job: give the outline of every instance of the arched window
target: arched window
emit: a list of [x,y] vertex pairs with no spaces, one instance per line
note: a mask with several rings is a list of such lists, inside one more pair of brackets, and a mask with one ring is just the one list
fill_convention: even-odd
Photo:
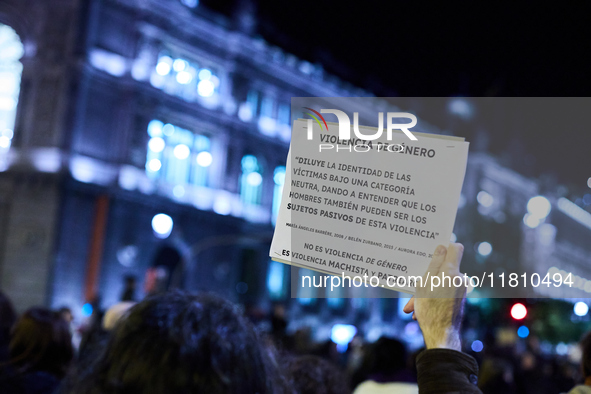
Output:
[[17,106],[20,88],[22,69],[22,65],[19,60],[24,53],[24,47],[17,33],[10,27],[6,25],[0,24],[0,171],[6,169],[6,155],[11,146],[14,133]]
[[240,178],[240,193],[242,201],[247,204],[257,205],[260,204],[262,189],[262,169],[257,158],[252,155],[246,155],[241,159],[242,174]]
[[[148,126],[148,133],[150,137],[147,148],[146,167],[147,174],[153,179],[160,179],[171,184],[179,185],[192,184],[198,186],[208,186],[208,169],[213,160],[210,150],[210,139],[204,135],[200,135],[171,124],[165,124],[158,120],[152,120]],[[175,195],[182,189],[180,188],[175,191]]]
[[274,189],[272,211],[272,220],[273,224],[275,224],[281,203],[283,187],[285,180],[285,173],[286,169],[285,166],[279,166],[275,168],[273,180],[274,180]]

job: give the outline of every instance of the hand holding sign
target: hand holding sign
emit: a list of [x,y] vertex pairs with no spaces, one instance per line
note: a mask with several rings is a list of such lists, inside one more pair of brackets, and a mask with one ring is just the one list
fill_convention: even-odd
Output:
[[443,245],[439,245],[436,249],[421,286],[417,286],[415,295],[404,308],[404,312],[409,313],[414,312],[413,317],[418,321],[423,333],[425,344],[428,349],[435,348],[446,348],[461,351],[460,334],[460,328],[462,320],[466,290],[466,287],[456,287],[449,283],[445,286],[446,282],[442,281],[442,286],[433,287],[427,278],[444,275],[453,278],[461,275],[459,270],[464,248],[460,243],[450,244],[447,250]]

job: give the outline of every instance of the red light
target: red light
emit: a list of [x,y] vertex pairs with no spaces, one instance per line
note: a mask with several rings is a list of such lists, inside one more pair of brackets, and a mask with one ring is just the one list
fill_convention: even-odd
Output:
[[525,318],[527,314],[527,309],[524,305],[520,303],[515,303],[511,309],[511,316],[516,320],[521,320]]

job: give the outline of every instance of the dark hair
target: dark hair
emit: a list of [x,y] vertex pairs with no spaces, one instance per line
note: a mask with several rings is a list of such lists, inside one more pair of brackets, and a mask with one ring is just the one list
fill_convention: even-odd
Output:
[[16,320],[16,313],[12,304],[10,300],[4,293],[0,291],[0,338],[4,333],[8,333],[14,324]]
[[364,381],[371,380],[381,383],[398,381],[409,382],[416,382],[416,370],[414,370],[414,364],[409,368],[409,360],[406,349],[403,343],[398,340],[387,337],[381,337],[373,343],[365,345],[363,349],[363,357],[361,365],[351,374],[351,386],[355,388]]
[[209,294],[195,295],[176,291],[149,297],[132,308],[127,316],[114,330],[105,350],[93,365],[72,386],[72,393],[182,393],[281,393],[284,385],[273,357],[262,345],[251,324],[235,305],[230,302]]
[[583,374],[585,378],[591,377],[591,331],[584,335],[584,336],[580,343],[580,345],[582,352],[582,359],[581,363],[582,363]]
[[346,394],[351,392],[347,382],[348,380],[342,371],[328,361],[316,356],[301,356],[292,358],[286,360],[286,363],[290,378],[290,384],[298,394]]
[[24,373],[32,371],[44,371],[52,374],[60,378],[64,376],[73,356],[73,349],[69,329],[66,322],[56,313],[47,309],[38,307],[27,310],[18,321],[13,329],[9,349],[10,364],[20,373]]
[[16,313],[9,298],[5,296],[5,294],[0,291],[0,367],[3,363],[8,357],[8,347],[10,339],[10,331],[16,320]]

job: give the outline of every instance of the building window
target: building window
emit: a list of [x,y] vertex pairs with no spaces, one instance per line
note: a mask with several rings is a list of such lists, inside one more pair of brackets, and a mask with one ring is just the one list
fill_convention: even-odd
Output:
[[198,97],[206,98],[216,96],[219,92],[220,79],[215,69],[208,66],[173,56],[166,52],[162,52],[159,56],[157,63],[150,77],[150,81],[153,86],[162,90],[169,94],[181,97],[187,101],[195,101]]
[[277,129],[278,135],[283,141],[288,142],[291,137],[291,125],[290,106],[284,103],[278,105],[277,114]]
[[260,115],[258,123],[259,131],[263,134],[270,136],[274,136],[276,133],[275,106],[275,101],[272,97],[266,96],[261,101]]
[[286,297],[286,265],[282,263],[271,260],[269,264],[267,279],[267,287],[269,294],[270,298],[274,300],[280,300]]
[[251,112],[251,117],[256,117],[258,114],[258,107],[259,95],[258,91],[254,90],[251,89],[247,94],[247,101],[246,101]]
[[7,153],[11,146],[14,133],[15,120],[20,88],[21,76],[23,67],[19,60],[24,53],[24,47],[17,33],[10,27],[6,25],[0,24],[0,171],[4,170],[7,165],[4,161]]
[[259,92],[254,89],[250,89],[247,94],[246,101],[241,103],[238,112],[238,117],[244,122],[249,122],[253,120],[258,114],[259,102]]
[[208,186],[208,169],[213,160],[210,150],[210,139],[203,135],[195,134],[187,130],[171,124],[165,124],[158,120],[152,120],[148,126],[148,133],[150,137],[147,148],[146,167],[147,174],[153,179],[159,179],[169,183],[178,185],[191,184],[198,186]]
[[277,119],[279,124],[284,125],[290,125],[290,106],[285,104],[280,104],[278,107],[278,114]]
[[260,115],[265,117],[274,118],[274,105],[275,103],[273,98],[267,96],[262,99],[261,104],[261,108]]
[[275,168],[273,180],[274,180],[274,191],[273,195],[272,216],[272,220],[273,224],[275,224],[281,203],[283,187],[285,180],[285,174],[286,168],[283,166],[279,166]]
[[318,278],[322,275],[312,270],[303,268],[298,268],[299,276],[299,281],[297,285],[297,297],[299,303],[305,306],[312,306],[316,304],[318,295],[318,288],[314,286],[314,278],[316,278],[316,284],[322,278]]
[[247,204],[256,205],[260,204],[262,189],[262,169],[257,158],[252,155],[246,155],[241,159],[242,173],[240,180],[240,193],[242,201]]

